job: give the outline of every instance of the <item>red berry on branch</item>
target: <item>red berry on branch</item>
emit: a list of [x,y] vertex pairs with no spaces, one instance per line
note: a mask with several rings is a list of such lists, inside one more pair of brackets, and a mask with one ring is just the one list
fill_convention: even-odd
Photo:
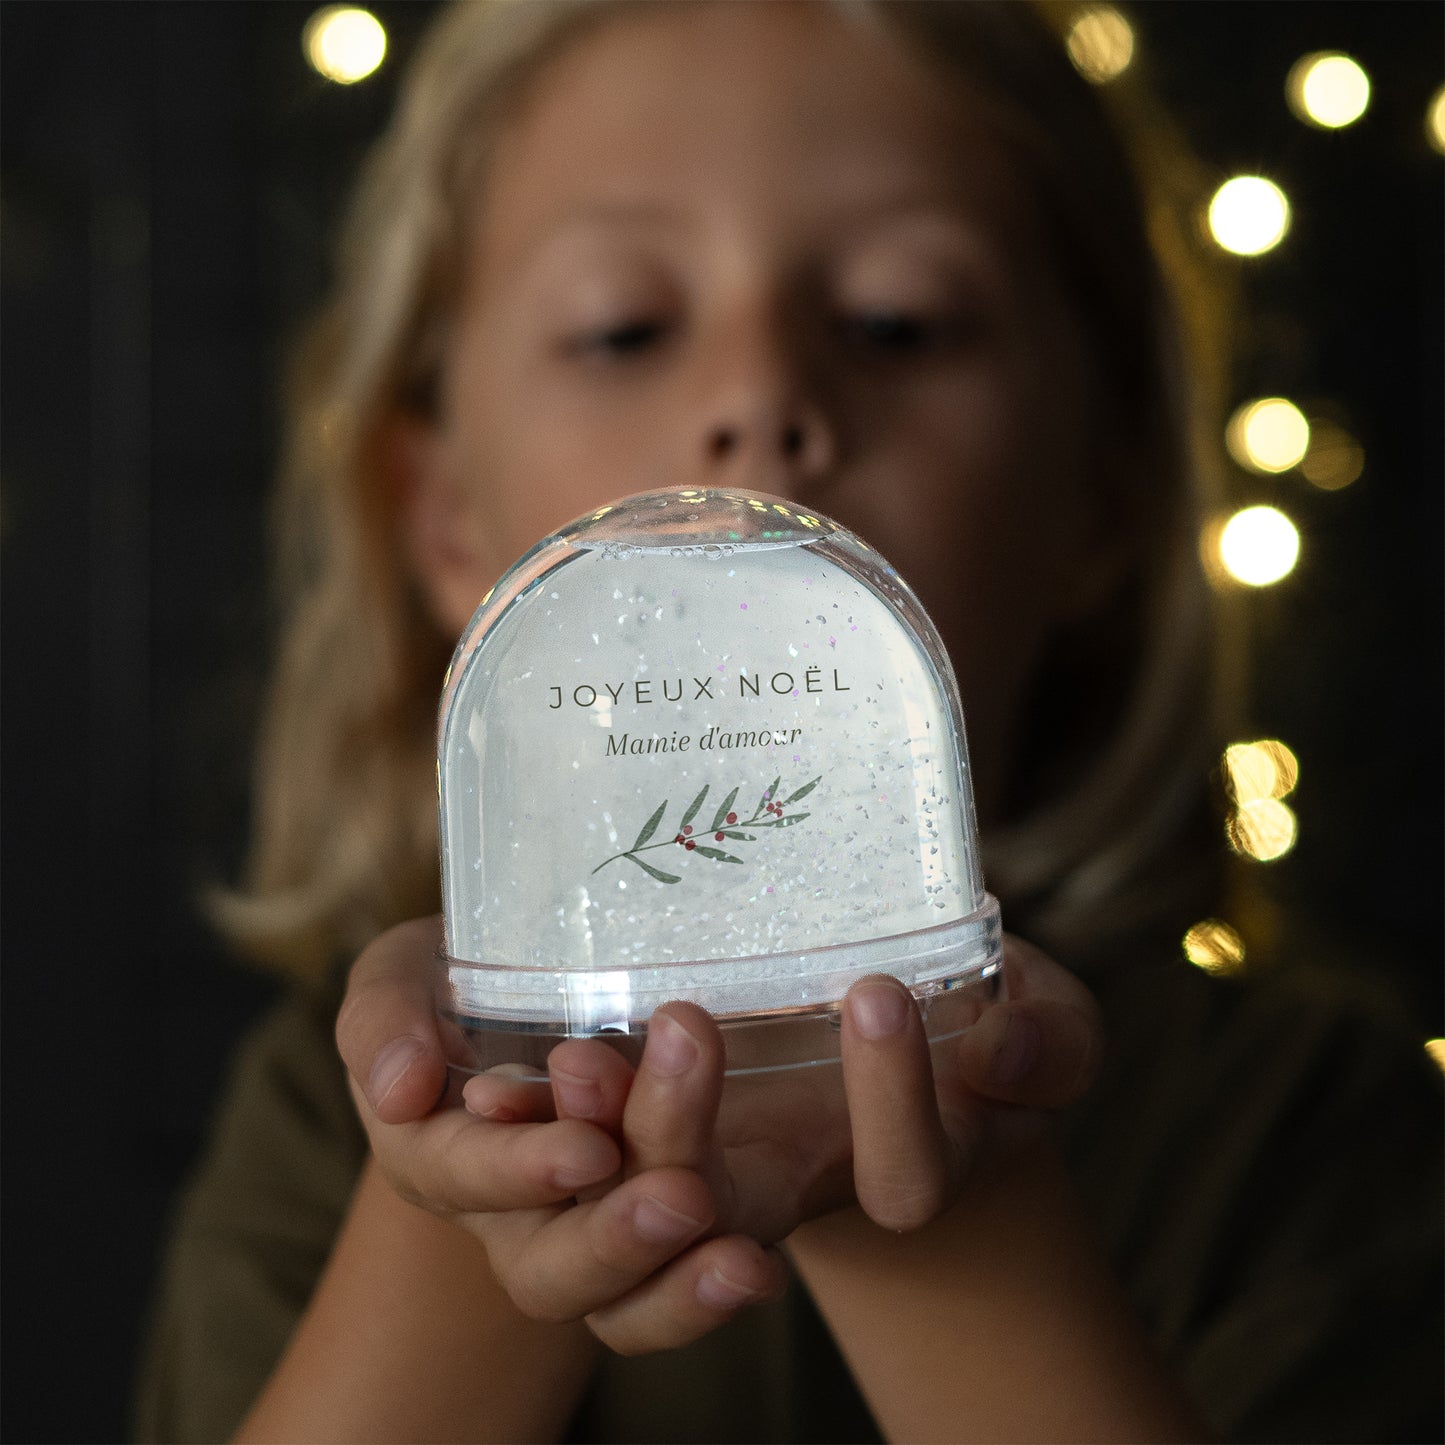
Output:
[[688,839],[685,843],[685,848],[688,850],[694,850],[697,846],[694,840]]
[[724,840],[724,833],[720,831],[715,834],[715,840],[720,842]]
[[684,836],[680,833],[676,835],[676,836],[674,841],[678,844],[682,844],[684,841]]
[[727,814],[726,821],[729,825],[735,824],[737,821],[737,816],[735,812],[731,812]]
[[683,829],[684,835],[690,835],[693,831],[692,825],[686,825]]

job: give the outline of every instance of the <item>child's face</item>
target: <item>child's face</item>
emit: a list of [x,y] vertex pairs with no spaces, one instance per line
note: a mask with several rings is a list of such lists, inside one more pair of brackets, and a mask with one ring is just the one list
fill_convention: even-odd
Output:
[[596,504],[659,485],[748,487],[790,497],[859,531],[912,583],[942,631],[959,672],[984,814],[991,780],[1007,765],[1009,724],[1044,641],[1080,593],[1096,532],[1085,469],[1088,403],[1084,346],[1057,286],[1028,186],[978,108],[892,45],[819,9],[778,3],[702,5],[619,17],[580,41],[547,70],[498,144],[484,189],[443,379],[441,420],[426,442],[413,504],[413,554],[438,618],[458,631],[501,570],[547,532]]

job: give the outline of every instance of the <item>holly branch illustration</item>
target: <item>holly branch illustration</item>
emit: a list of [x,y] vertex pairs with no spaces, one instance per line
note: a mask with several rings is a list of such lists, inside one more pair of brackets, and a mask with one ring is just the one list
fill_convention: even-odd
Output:
[[694,819],[698,819],[711,785],[705,784],[686,809],[673,836],[652,842],[667,812],[668,800],[664,799],[645,822],[631,847],[604,860],[592,870],[594,874],[616,860],[626,858],[660,883],[679,884],[681,876],[669,873],[640,858],[639,854],[659,848],[677,846],[715,862],[740,864],[745,860],[718,847],[706,845],[701,839],[712,833],[714,844],[726,841],[752,843],[762,830],[794,826],[811,816],[809,812],[785,813],[785,809],[810,794],[821,780],[821,774],[778,801],[781,776],[775,778],[763,792],[751,816],[743,819],[733,807],[741,787],[734,787],[716,808],[711,824],[695,835]]

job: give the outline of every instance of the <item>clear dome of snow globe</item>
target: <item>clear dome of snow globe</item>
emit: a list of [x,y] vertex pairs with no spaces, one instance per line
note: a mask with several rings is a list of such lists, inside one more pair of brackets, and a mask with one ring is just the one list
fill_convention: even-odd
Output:
[[869,544],[826,517],[774,497],[744,491],[663,489],[591,511],[530,550],[489,592],[460,640],[442,693],[437,750],[446,953],[438,962],[438,998],[454,1066],[471,1072],[509,1063],[541,1067],[559,1038],[602,1034],[636,1053],[654,1008],[669,1000],[692,1000],[719,1020],[731,1074],[836,1060],[841,1000],[854,980],[875,972],[896,975],[917,997],[932,1041],[960,1031],[997,987],[1002,958],[998,905],[983,887],[960,700],[950,664],[937,632],[909,587]]

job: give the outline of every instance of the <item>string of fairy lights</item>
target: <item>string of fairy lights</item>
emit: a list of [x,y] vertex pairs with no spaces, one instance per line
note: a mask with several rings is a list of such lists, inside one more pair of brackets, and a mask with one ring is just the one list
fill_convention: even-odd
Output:
[[[1357,482],[1366,468],[1363,448],[1344,426],[1330,417],[1310,416],[1286,396],[1264,396],[1243,401],[1229,418],[1222,441],[1229,456],[1244,473],[1267,477],[1295,471],[1316,490],[1336,492]],[[1298,836],[1298,819],[1287,801],[1300,777],[1295,753],[1278,739],[1233,742],[1225,749],[1221,769],[1229,809],[1224,828],[1229,847],[1243,859],[1268,864],[1290,853]],[[1300,557],[1300,532],[1294,521],[1275,504],[1251,504],[1209,521],[1201,537],[1201,552],[1209,578],[1217,587],[1263,588],[1279,584],[1292,573]],[[1203,230],[1213,244],[1236,257],[1265,256],[1286,239],[1293,219],[1288,196],[1274,178],[1261,175],[1237,175],[1224,180],[1202,206]],[[1337,131],[1362,119],[1371,104],[1371,79],[1356,58],[1333,50],[1300,56],[1283,79],[1284,99],[1292,114],[1306,126]],[[1067,52],[1080,72],[1095,84],[1109,84],[1123,75],[1135,58],[1136,38],[1127,18],[1111,4],[1082,7],[1066,33]],[[1219,975],[1239,972],[1245,964],[1245,941],[1231,924],[1211,917],[1189,928],[1182,943],[1187,959]],[[1424,127],[1431,146],[1445,154],[1445,86],[1440,87],[1428,106]],[[1445,1042],[1431,1050],[1445,1062]]]
[[[1366,456],[1358,439],[1335,417],[1309,414],[1288,397],[1273,395],[1244,399],[1229,419],[1222,439],[1227,454],[1244,474],[1268,478],[1292,472],[1317,491],[1336,492],[1355,484],[1365,472]],[[1301,767],[1293,750],[1276,738],[1231,742],[1220,761],[1228,808],[1224,831],[1229,847],[1247,863],[1268,864],[1289,854],[1298,839],[1298,818],[1287,800],[1298,785]],[[1201,557],[1215,587],[1257,589],[1278,585],[1293,573],[1301,553],[1300,530],[1278,505],[1255,503],[1210,520],[1200,538]],[[1240,259],[1266,256],[1289,236],[1293,219],[1289,198],[1276,179],[1262,175],[1237,175],[1225,179],[1201,205],[1202,228],[1212,244]],[[1337,51],[1320,51],[1300,56],[1283,78],[1284,101],[1301,124],[1327,131],[1353,126],[1370,110],[1373,82],[1357,59]],[[302,49],[313,70],[331,82],[349,86],[373,74],[385,60],[388,37],[375,15],[356,6],[330,5],[313,13],[303,28]],[[1136,59],[1137,38],[1128,18],[1111,4],[1082,5],[1065,32],[1065,46],[1074,65],[1090,82],[1107,86],[1125,74]],[[1188,961],[1217,975],[1237,973],[1245,966],[1245,943],[1237,928],[1215,917],[1193,925],[1182,940]],[[1443,84],[1431,98],[1422,121],[1426,138],[1433,149],[1445,155],[1445,88]],[[1445,1039],[1427,1045],[1433,1057],[1445,1068]]]

